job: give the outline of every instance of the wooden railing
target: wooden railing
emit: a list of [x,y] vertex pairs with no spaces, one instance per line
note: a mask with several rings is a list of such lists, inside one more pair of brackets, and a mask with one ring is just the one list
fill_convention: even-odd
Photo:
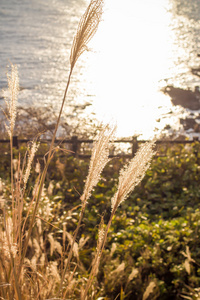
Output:
[[[91,139],[80,139],[79,140],[77,136],[72,136],[71,138],[67,139],[56,139],[55,142],[56,145],[63,144],[61,145],[68,144],[72,146],[68,147],[73,155],[77,157],[84,158],[90,157],[90,154],[84,154],[80,152],[81,148],[81,146],[83,143],[87,144],[91,144],[95,141]],[[147,142],[147,140],[138,140],[136,136],[131,139],[119,139],[114,141],[115,144],[125,143],[129,143],[130,145],[128,154],[123,151],[119,154],[110,153],[110,157],[133,157],[135,154],[140,144]],[[156,144],[189,144],[195,142],[200,142],[198,139],[194,138],[193,140],[158,140],[157,139]],[[14,136],[13,139],[13,148],[14,146],[17,150],[18,149],[20,144],[26,143],[26,144],[32,141],[31,139],[20,139],[16,136]],[[41,139],[39,140],[40,144],[50,144],[51,140],[52,139]],[[8,140],[4,139],[0,139],[0,144],[8,144],[11,142]]]

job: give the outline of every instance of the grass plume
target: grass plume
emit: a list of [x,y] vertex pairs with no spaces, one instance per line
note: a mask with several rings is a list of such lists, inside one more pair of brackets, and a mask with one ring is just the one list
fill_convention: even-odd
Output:
[[7,76],[9,95],[9,99],[5,99],[6,106],[7,110],[7,113],[5,113],[7,119],[9,123],[9,125],[5,124],[6,129],[10,138],[13,136],[13,133],[15,125],[17,110],[16,108],[17,104],[19,89],[19,83],[18,70],[16,65],[11,64],[11,71],[10,75],[8,72]]
[[97,137],[93,148],[90,163],[89,170],[85,185],[83,195],[82,193],[81,200],[84,202],[88,200],[91,195],[91,192],[93,189],[97,184],[100,178],[101,173],[106,164],[108,163],[109,159],[109,153],[110,143],[113,139],[113,136],[115,131],[115,127],[111,128],[110,129],[108,125],[103,128],[103,129]]
[[71,69],[73,69],[76,62],[82,53],[86,50],[87,50],[87,45],[88,43],[92,38],[96,32],[98,28],[101,18],[103,11],[103,0],[91,0],[91,1],[87,9],[81,19],[79,23],[77,31],[72,44],[70,59]]
[[108,232],[110,228],[113,218],[116,212],[117,208],[127,197],[141,181],[150,165],[154,153],[153,149],[155,142],[151,141],[153,142],[148,142],[143,145],[137,152],[134,158],[130,161],[128,165],[123,168],[120,173],[118,186],[117,191],[111,200],[111,204],[112,212],[104,233],[103,239],[101,242],[101,248],[98,255],[96,256],[85,290],[84,295],[85,299],[92,283],[93,279],[96,274],[97,266],[101,257],[107,238]]
[[128,165],[123,168],[120,172],[118,188],[117,191],[111,200],[111,205],[112,211],[116,211],[117,207],[122,203],[139,183],[140,183],[149,167],[151,161],[154,154],[153,147],[154,146],[154,142],[147,142],[139,149],[135,156]]
[[35,154],[37,151],[39,147],[39,146],[40,145],[35,142],[33,142],[31,149],[29,151],[29,155],[26,169],[24,175],[24,190],[25,190],[28,179],[30,175],[31,167]]

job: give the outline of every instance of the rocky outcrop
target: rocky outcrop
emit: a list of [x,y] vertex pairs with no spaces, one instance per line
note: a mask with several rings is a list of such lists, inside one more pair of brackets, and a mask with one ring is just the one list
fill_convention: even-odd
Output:
[[171,100],[174,105],[179,105],[185,108],[187,108],[191,110],[199,110],[200,108],[200,94],[199,89],[196,88],[195,91],[193,91],[189,89],[187,90],[180,88],[175,87],[171,85],[169,85],[162,89],[162,91],[166,94],[168,94],[171,98]]
[[[193,129],[194,132],[199,133],[200,133],[200,127],[199,123],[200,122],[196,122],[196,119],[192,118],[187,118],[185,119],[180,119],[180,124],[182,124],[185,130]],[[199,121],[199,119],[197,120]]]

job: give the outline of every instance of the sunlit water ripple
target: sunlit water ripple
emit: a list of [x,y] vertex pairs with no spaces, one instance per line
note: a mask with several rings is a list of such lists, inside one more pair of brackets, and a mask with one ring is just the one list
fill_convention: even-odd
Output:
[[[187,111],[181,107],[173,106],[169,97],[161,92],[161,88],[167,85],[192,89],[199,84],[199,78],[191,74],[190,68],[199,65],[200,29],[200,2],[196,0],[189,1],[185,0],[124,0],[105,0],[105,10],[101,24],[98,31],[89,46],[92,50],[82,55],[75,68],[71,84],[65,111],[70,112],[71,105],[90,103],[83,114],[87,119],[94,118],[106,122],[113,121],[118,123],[118,136],[130,136],[138,134],[147,139],[157,132],[163,132],[167,124],[181,132],[179,118],[187,116]],[[70,49],[79,19],[88,4],[88,0],[8,0],[0,0],[0,87],[5,89],[7,65],[11,62],[18,65],[21,89],[18,103],[23,106],[47,107],[51,105],[56,112],[59,108],[66,84],[69,67],[69,59]],[[75,112],[73,117],[77,117]]]

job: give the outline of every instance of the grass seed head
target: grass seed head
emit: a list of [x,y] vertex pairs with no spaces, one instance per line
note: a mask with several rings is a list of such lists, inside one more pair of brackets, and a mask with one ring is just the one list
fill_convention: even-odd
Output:
[[83,194],[81,197],[81,199],[83,202],[89,199],[90,196],[92,191],[97,184],[99,182],[101,173],[106,164],[108,163],[109,159],[109,150],[111,142],[113,139],[114,132],[116,127],[110,128],[107,126],[105,126],[99,135],[94,143],[94,145],[90,161],[89,172],[87,177]]
[[111,204],[112,210],[116,210],[119,205],[124,201],[133,190],[142,180],[145,175],[146,172],[150,165],[150,163],[154,154],[153,148],[154,146],[154,142],[147,142],[139,149],[135,156],[125,168],[120,171],[119,182],[117,191],[111,200]]
[[6,114],[5,114],[7,119],[9,123],[9,125],[5,124],[6,129],[10,139],[13,134],[16,118],[17,112],[17,108],[16,110],[18,97],[19,89],[19,80],[17,66],[12,64],[11,65],[11,73],[9,74],[7,74],[8,88],[9,92],[9,99],[5,99],[5,101],[8,113]]
[[70,58],[71,70],[72,70],[76,62],[82,53],[86,50],[87,50],[87,45],[88,43],[92,38],[96,32],[98,28],[101,18],[103,11],[103,1],[101,0],[91,0],[90,4],[89,5],[81,19],[79,23],[77,31],[73,41]]
[[27,165],[24,176],[24,188],[25,190],[26,186],[29,176],[30,176],[31,166],[34,158],[39,146],[40,145],[36,144],[36,142],[33,142],[32,147],[31,147],[29,156]]

